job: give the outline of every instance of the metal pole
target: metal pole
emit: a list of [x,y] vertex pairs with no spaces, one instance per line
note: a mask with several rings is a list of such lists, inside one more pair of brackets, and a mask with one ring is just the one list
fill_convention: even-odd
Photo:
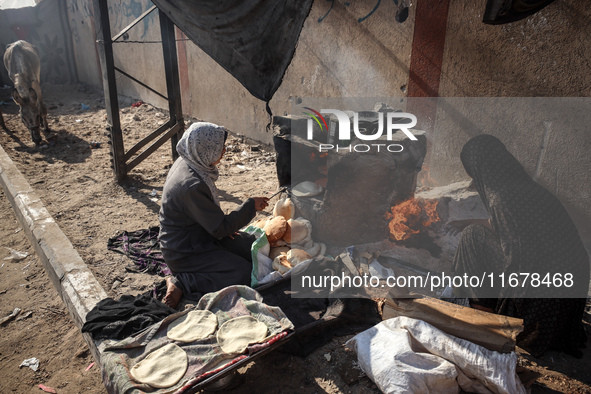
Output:
[[162,42],[164,61],[170,117],[172,126],[178,123],[181,126],[178,133],[174,134],[171,138],[171,144],[173,159],[174,161],[178,156],[176,150],[176,146],[180,137],[184,131],[184,122],[182,112],[181,93],[179,77],[178,61],[174,25],[162,10],[159,10],[159,14]]
[[102,71],[106,113],[107,113],[108,130],[110,131],[111,157],[112,167],[117,181],[121,181],[126,177],[127,173],[124,155],[124,147],[119,112],[112,43],[107,0],[94,0],[94,6],[95,26],[99,27],[96,33],[96,37],[99,49],[100,62]]

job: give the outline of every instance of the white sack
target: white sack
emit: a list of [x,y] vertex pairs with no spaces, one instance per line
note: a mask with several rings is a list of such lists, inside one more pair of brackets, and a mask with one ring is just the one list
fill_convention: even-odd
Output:
[[384,393],[460,393],[460,388],[467,392],[482,393],[525,394],[526,392],[515,371],[517,359],[515,352],[504,354],[489,350],[473,343],[447,334],[423,321],[404,317],[396,317],[382,322],[371,328],[357,335],[347,342],[346,346],[357,353],[359,363],[362,369]]

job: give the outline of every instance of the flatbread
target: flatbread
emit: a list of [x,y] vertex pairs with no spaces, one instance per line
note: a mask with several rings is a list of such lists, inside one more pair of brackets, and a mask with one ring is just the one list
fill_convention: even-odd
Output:
[[224,323],[217,332],[217,341],[224,353],[243,353],[247,348],[249,344],[259,343],[265,339],[267,335],[267,326],[253,317],[249,316],[242,316],[230,320]]
[[294,196],[301,197],[310,197],[315,196],[322,193],[323,189],[321,186],[309,181],[305,181],[298,184],[292,188],[292,192]]
[[152,352],[145,358],[130,369],[130,373],[133,378],[140,383],[144,383],[156,388],[167,388],[172,386],[179,382],[186,372],[188,365],[188,357],[184,350],[174,343],[170,343]]
[[215,314],[208,310],[194,310],[196,311],[191,311],[175,320],[168,326],[167,335],[168,339],[184,342],[191,342],[205,338],[214,333],[217,326],[217,319]]

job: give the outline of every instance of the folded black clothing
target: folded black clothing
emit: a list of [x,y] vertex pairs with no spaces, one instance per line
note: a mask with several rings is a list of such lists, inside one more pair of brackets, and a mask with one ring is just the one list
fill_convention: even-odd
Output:
[[147,327],[162,320],[177,311],[162,303],[152,296],[155,291],[151,290],[138,296],[124,295],[117,300],[110,298],[103,299],[87,314],[85,322],[81,331],[90,333],[94,340],[105,339],[122,339],[135,334]]

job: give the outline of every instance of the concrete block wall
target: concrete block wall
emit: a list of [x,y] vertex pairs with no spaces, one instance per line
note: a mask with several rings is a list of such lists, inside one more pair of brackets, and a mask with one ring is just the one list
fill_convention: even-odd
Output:
[[78,77],[80,81],[97,87],[102,87],[102,80],[99,56],[97,51],[95,27],[93,13],[93,0],[67,0],[68,14],[72,36],[74,57],[78,73]]

